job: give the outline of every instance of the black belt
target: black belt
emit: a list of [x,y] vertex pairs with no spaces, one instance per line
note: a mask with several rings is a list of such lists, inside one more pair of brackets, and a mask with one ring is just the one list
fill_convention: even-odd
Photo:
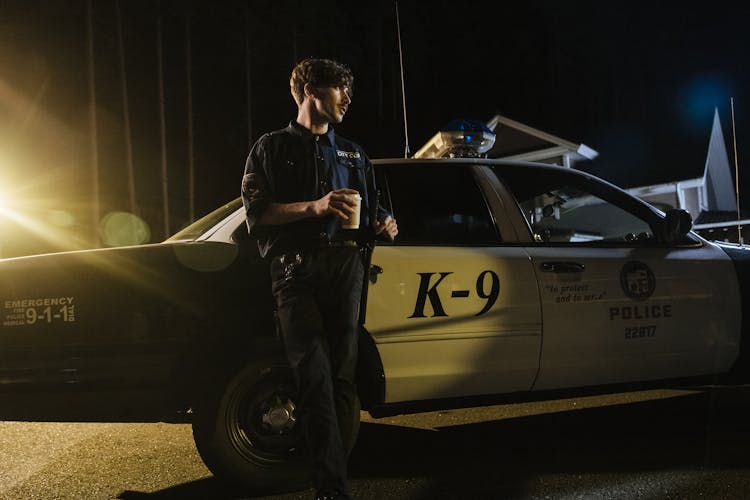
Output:
[[346,247],[357,248],[361,246],[357,241],[353,240],[320,240],[320,247],[324,248],[335,247]]

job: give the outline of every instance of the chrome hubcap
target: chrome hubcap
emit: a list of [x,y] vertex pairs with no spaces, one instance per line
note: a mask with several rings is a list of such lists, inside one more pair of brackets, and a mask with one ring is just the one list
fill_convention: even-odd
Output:
[[293,402],[288,399],[283,399],[279,396],[275,396],[272,400],[266,402],[262,415],[262,422],[265,429],[274,433],[282,434],[292,429],[296,424],[296,417],[295,412],[296,408]]

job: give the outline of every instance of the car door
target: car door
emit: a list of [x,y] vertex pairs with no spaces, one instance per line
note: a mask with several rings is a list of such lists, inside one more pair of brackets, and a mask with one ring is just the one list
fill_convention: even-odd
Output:
[[399,234],[394,244],[378,244],[373,253],[365,326],[375,340],[383,364],[386,380],[386,402],[405,401],[529,390],[537,373],[541,338],[539,295],[531,262],[522,248],[503,246],[501,235],[471,166],[457,163],[446,165],[410,163],[379,166],[380,184],[386,195],[385,204],[389,205],[399,224]]
[[703,375],[727,371],[736,357],[739,337],[738,292],[733,266],[723,251],[693,235],[673,244],[664,240],[660,234],[663,221],[655,211],[624,193],[592,177],[561,169],[496,167],[496,171],[514,194],[533,235],[533,242],[526,247],[540,284],[544,329],[540,374],[534,388],[539,390]]

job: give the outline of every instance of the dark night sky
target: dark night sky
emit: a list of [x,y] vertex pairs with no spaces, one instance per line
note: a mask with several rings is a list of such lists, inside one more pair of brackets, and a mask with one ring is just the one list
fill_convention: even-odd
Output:
[[[620,184],[634,185],[698,176],[703,168],[714,107],[718,107],[731,155],[729,96],[734,97],[741,168],[750,146],[750,83],[746,61],[750,9],[725,2],[594,1],[462,2],[401,0],[400,5],[411,151],[416,151],[440,126],[457,117],[487,120],[496,112],[575,142],[582,142],[600,152],[600,160],[581,167]],[[128,209],[125,119],[119,49],[123,49],[138,212],[151,226],[153,242],[163,238],[157,23],[162,20],[170,231],[188,222],[188,86],[186,25],[190,30],[196,216],[236,196],[245,158],[251,142],[264,132],[283,127],[296,112],[288,90],[288,75],[295,61],[310,55],[341,59],[355,71],[355,100],[339,132],[361,143],[373,158],[403,155],[403,129],[394,6],[392,1],[353,2],[319,1],[192,1],[120,0],[123,34],[120,46],[115,0],[93,0],[100,213]],[[87,2],[83,0],[0,0],[0,179],[3,189],[27,200],[23,208],[40,216],[51,207],[71,213],[76,221],[67,231],[86,240],[93,227],[87,41]],[[53,248],[75,246],[61,240]]]

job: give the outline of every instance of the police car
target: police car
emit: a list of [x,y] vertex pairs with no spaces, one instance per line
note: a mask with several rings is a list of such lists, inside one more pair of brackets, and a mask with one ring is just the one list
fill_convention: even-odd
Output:
[[[370,257],[361,333],[358,381],[360,406],[375,416],[521,399],[546,399],[559,395],[711,381],[717,376],[744,374],[743,307],[748,299],[746,268],[750,251],[741,247],[716,245],[691,232],[689,216],[680,210],[663,213],[602,180],[582,172],[552,166],[475,158],[430,160],[401,159],[375,162],[382,203],[399,221],[399,235],[395,243],[377,243]],[[19,420],[89,420],[192,422],[197,449],[214,474],[259,488],[283,487],[305,479],[301,433],[297,418],[294,386],[276,332],[268,271],[247,231],[240,199],[234,200],[159,244],[24,257],[0,261],[0,418]],[[348,443],[354,445],[358,421]]]

